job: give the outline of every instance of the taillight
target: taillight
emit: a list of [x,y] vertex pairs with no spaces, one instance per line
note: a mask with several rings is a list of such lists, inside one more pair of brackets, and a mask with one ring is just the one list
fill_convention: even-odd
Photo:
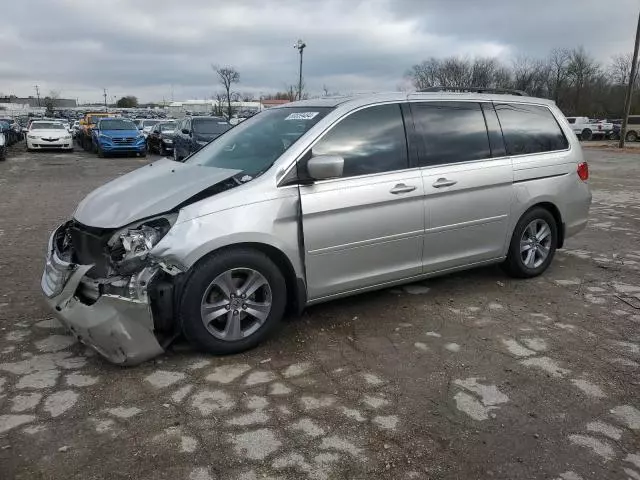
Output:
[[577,171],[579,178],[583,181],[587,181],[589,177],[589,171],[587,162],[582,162],[578,164]]

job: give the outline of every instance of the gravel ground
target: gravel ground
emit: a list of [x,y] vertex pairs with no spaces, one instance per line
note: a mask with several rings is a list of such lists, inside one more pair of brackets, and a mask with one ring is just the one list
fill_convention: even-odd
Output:
[[45,307],[38,288],[48,233],[71,214],[78,201],[92,189],[151,160],[128,158],[99,159],[86,153],[25,153],[22,146],[12,148],[7,161],[0,164],[0,477],[4,479],[296,479],[640,479],[640,153],[585,149],[591,167],[594,201],[589,228],[568,242],[544,276],[524,282],[508,278],[497,268],[485,268],[312,307],[299,318],[289,319],[276,337],[251,352],[228,357],[209,357],[180,344],[165,355],[135,368],[124,369],[110,365],[64,334]]

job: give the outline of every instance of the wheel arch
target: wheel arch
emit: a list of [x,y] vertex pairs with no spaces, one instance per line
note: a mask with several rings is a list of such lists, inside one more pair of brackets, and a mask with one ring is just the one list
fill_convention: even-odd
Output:
[[301,313],[305,306],[307,297],[305,280],[296,275],[293,264],[283,251],[272,245],[266,243],[249,241],[230,244],[212,250],[201,256],[189,267],[189,273],[198,265],[211,256],[233,250],[246,249],[252,249],[260,252],[266,255],[269,259],[275,263],[284,276],[287,290],[287,300],[286,313],[297,314]]

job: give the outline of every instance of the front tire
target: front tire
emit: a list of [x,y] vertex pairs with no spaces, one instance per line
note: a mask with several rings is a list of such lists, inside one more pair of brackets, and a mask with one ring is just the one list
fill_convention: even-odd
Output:
[[160,141],[158,145],[158,154],[163,157],[166,156],[167,152],[162,141]]
[[535,207],[524,214],[517,223],[512,236],[507,257],[502,266],[506,273],[517,278],[530,278],[540,275],[547,269],[554,257],[558,240],[558,227],[555,219],[549,211],[540,207]]
[[633,142],[637,141],[638,137],[638,136],[637,132],[633,131],[628,131],[625,138],[626,141]]
[[255,346],[266,338],[280,322],[284,314],[287,296],[286,284],[283,274],[271,259],[263,253],[253,249],[232,249],[211,255],[196,265],[185,285],[179,309],[179,317],[185,337],[195,345],[213,354],[228,354],[241,352]]

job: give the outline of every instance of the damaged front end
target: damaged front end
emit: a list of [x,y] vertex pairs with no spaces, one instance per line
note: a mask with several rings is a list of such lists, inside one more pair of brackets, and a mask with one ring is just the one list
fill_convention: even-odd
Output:
[[94,349],[113,363],[124,365],[134,365],[160,354],[175,335],[173,320],[175,269],[170,270],[151,257],[150,252],[169,230],[177,218],[177,214],[170,214],[139,221],[121,229],[107,229],[88,227],[75,221],[67,222],[54,231],[49,240],[45,270],[42,277],[41,286],[47,301],[63,324],[82,342]]

